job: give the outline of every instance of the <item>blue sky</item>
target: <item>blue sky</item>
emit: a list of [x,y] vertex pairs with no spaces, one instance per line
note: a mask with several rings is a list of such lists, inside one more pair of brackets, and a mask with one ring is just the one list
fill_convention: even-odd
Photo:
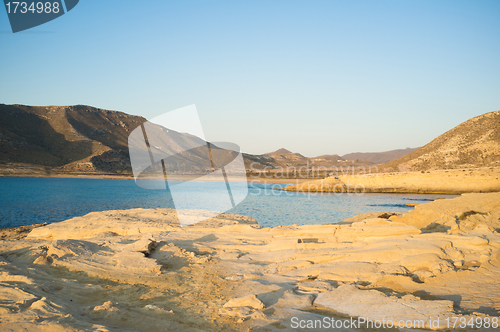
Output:
[[378,151],[421,146],[467,119],[500,108],[500,1],[166,1],[82,0],[72,11],[55,20],[24,32],[12,34],[5,11],[0,9],[0,104],[63,105],[83,104],[140,115],[150,119],[165,112],[191,104],[197,105],[207,140],[236,142],[247,153],[264,153],[284,147],[307,156],[339,153]]

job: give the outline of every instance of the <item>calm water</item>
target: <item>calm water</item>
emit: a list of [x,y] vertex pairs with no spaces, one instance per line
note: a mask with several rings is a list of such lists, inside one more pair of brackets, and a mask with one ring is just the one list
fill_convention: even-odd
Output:
[[[11,227],[46,222],[50,223],[64,220],[96,211],[138,208],[161,208],[174,207],[170,193],[164,190],[150,190],[139,188],[133,180],[97,179],[34,178],[0,177],[0,228]],[[412,209],[405,204],[424,202],[426,198],[449,197],[451,196],[428,195],[374,194],[356,195],[291,193],[275,189],[288,186],[286,184],[249,184],[249,195],[242,203],[226,213],[236,213],[253,217],[263,226],[316,224],[333,223],[358,214],[373,211],[405,212]]]

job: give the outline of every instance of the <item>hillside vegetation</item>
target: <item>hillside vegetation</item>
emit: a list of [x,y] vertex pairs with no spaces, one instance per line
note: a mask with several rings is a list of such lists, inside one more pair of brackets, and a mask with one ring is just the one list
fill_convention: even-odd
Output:
[[500,111],[495,111],[472,118],[464,122],[438,137],[426,145],[407,155],[387,163],[378,167],[382,171],[422,171],[442,169],[451,169],[475,167],[500,166]]

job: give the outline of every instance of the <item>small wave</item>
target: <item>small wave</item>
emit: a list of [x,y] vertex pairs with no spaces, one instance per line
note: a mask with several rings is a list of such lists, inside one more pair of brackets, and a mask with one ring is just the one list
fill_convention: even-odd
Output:
[[249,188],[260,189],[281,189],[286,187],[290,184],[286,184],[268,183],[253,183],[249,182],[248,185]]
[[418,201],[429,201],[429,198],[402,198],[403,200]]

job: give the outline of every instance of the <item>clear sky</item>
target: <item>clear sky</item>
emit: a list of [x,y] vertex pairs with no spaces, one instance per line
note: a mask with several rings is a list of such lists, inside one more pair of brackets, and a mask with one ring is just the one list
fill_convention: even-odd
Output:
[[325,154],[378,151],[421,146],[467,119],[488,112],[500,109],[500,1],[435,1],[375,1],[166,1],[82,0],[72,11],[55,20],[24,32],[12,34],[5,9],[0,8],[0,104],[63,105],[83,104],[140,115],[150,119],[165,112],[196,103],[208,140],[237,142],[245,153],[265,153],[282,147],[310,156]]

